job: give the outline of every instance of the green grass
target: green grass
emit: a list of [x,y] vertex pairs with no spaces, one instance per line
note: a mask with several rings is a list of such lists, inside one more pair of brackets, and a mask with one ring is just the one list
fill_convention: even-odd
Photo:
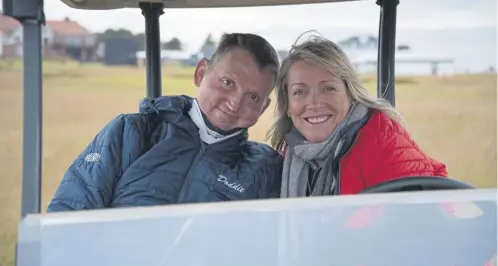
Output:
[[[497,166],[496,139],[496,75],[471,75],[450,77],[406,77],[397,79],[396,96],[397,106],[408,122],[407,126],[413,137],[427,153],[447,164],[450,175],[480,187],[496,187]],[[76,63],[44,62],[43,124],[43,184],[42,207],[44,211],[67,167],[101,128],[111,119],[120,113],[138,111],[138,100],[145,96],[145,72],[143,68],[123,67],[109,68],[97,65],[80,65]],[[0,266],[13,266],[17,225],[20,212],[22,157],[22,72],[18,61],[11,66],[0,60],[0,148],[0,166],[1,171],[0,187]],[[165,94],[184,94],[194,96],[196,92],[192,79],[193,69],[183,69],[176,67],[164,67],[163,72],[163,86]],[[265,133],[272,121],[272,105],[250,132],[250,139],[264,141]],[[376,80],[371,75],[362,78],[371,92],[375,94]]]

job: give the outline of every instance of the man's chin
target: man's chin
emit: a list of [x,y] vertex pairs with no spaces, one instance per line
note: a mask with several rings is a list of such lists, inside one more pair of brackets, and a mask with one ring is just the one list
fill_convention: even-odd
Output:
[[237,128],[235,124],[236,123],[227,123],[229,122],[222,123],[218,122],[216,123],[212,123],[215,127],[224,131],[230,131],[236,128]]
[[238,124],[236,119],[227,119],[223,117],[215,117],[218,119],[213,119],[215,120],[210,122],[216,127],[222,130],[229,131],[235,128],[237,128]]
[[223,117],[216,117],[219,119],[215,119],[217,120],[211,122],[214,126],[222,130],[226,131],[230,131],[236,129],[242,129],[240,128],[246,129],[257,123],[249,123],[246,121],[242,121],[238,118],[234,119],[226,119]]

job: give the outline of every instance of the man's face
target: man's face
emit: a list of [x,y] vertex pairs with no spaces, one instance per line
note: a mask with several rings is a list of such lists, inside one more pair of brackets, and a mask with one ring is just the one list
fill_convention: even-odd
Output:
[[248,128],[256,124],[261,114],[265,111],[268,106],[270,101],[269,94],[273,85],[273,79],[271,71],[267,68],[260,70],[249,53],[242,49],[234,49],[223,54],[216,63],[209,66],[206,59],[201,60],[197,66],[194,77],[195,85],[200,88],[197,97],[198,102],[201,109],[213,125],[223,130],[230,130],[236,128]]

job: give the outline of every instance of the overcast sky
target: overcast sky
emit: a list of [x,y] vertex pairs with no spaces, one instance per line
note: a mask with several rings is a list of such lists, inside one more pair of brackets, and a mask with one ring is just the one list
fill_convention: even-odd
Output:
[[[376,33],[378,25],[379,9],[374,0],[328,4],[318,4],[295,6],[207,9],[167,9],[161,19],[161,39],[166,40],[174,36],[179,37],[182,41],[198,43],[210,32],[218,36],[223,32],[241,31],[252,32],[276,32],[296,28],[297,31],[311,29],[323,30],[333,28],[348,28],[367,33]],[[398,10],[398,22],[397,27],[399,31],[414,29],[440,29],[457,28],[496,27],[497,21],[497,0],[401,0]],[[129,9],[98,11],[79,10],[70,8],[58,0],[45,0],[45,11],[47,19],[61,19],[67,16],[79,22],[92,31],[102,31],[108,28],[126,28],[134,32],[143,32],[144,26],[144,19],[139,9]]]

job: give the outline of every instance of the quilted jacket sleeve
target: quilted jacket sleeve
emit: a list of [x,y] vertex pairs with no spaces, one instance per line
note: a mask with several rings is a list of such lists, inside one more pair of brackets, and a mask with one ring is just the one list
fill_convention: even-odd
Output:
[[391,128],[387,130],[382,130],[376,134],[372,134],[372,147],[368,150],[368,154],[366,157],[368,161],[362,171],[365,183],[369,187],[379,183],[398,178],[413,176],[447,176],[446,166],[442,163],[438,162],[427,155],[421,149],[410,137],[407,131],[399,128]]
[[117,180],[130,163],[136,153],[139,146],[140,135],[134,122],[128,115],[120,115],[107,124],[68,168],[51,202],[48,207],[48,212],[88,209],[103,208],[108,206],[112,199],[113,188]]

